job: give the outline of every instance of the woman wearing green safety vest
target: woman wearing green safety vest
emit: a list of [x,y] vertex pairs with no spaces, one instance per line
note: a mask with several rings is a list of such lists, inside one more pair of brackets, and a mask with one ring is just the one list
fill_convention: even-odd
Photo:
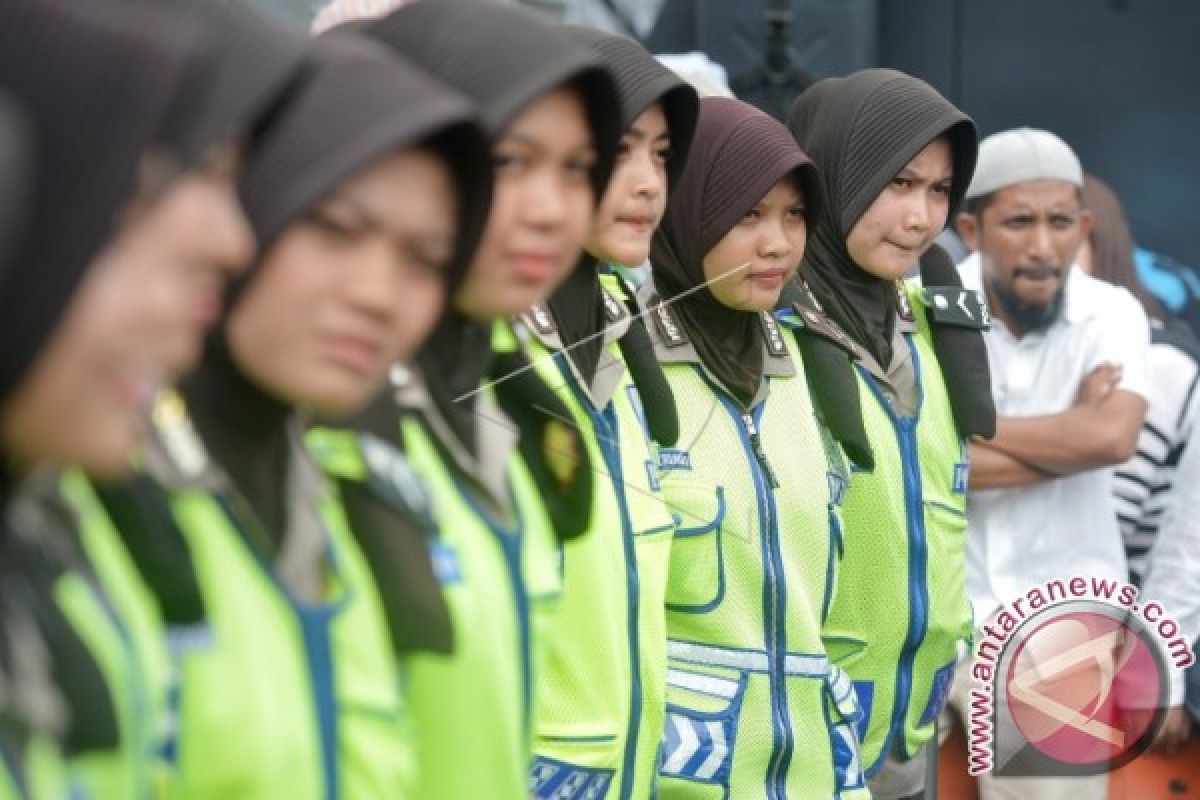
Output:
[[586,529],[593,481],[584,444],[570,425],[570,412],[538,378],[508,320],[544,298],[576,264],[594,208],[610,173],[617,143],[617,98],[610,77],[590,51],[525,11],[459,0],[408,5],[362,29],[477,101],[490,138],[495,189],[483,237],[464,284],[414,364],[396,367],[392,389],[359,423],[365,430],[363,452],[377,461],[409,465],[426,486],[437,535],[429,542],[453,628],[453,654],[415,653],[405,660],[418,757],[418,797],[442,800],[527,799],[533,693],[544,630],[557,597],[559,581],[556,536],[567,539]]
[[[813,233],[795,296],[802,312],[829,325],[849,343],[858,379],[844,393],[843,409],[860,413],[874,457],[874,470],[855,473],[845,500],[846,549],[825,629],[830,656],[852,676],[865,717],[862,732],[864,765],[880,798],[906,797],[922,790],[927,764],[916,756],[930,740],[956,664],[971,636],[971,614],[964,586],[966,459],[963,436],[992,434],[994,423],[980,310],[961,290],[955,270],[922,261],[924,290],[902,280],[928,250],[971,179],[977,150],[976,129],[971,121],[924,82],[892,70],[866,70],[847,77],[820,81],[799,97],[788,126],[819,167],[828,205],[813,221]],[[935,293],[943,303],[925,307]]]
[[[143,436],[144,412],[157,384],[193,364],[205,324],[197,309],[197,290],[244,266],[251,253],[250,238],[228,174],[218,167],[234,133],[296,61],[300,46],[262,42],[259,58],[238,60],[244,76],[233,96],[222,78],[229,61],[246,52],[220,37],[234,23],[221,12],[211,17],[182,2],[168,10],[128,4],[15,0],[0,11],[0,89],[11,92],[28,113],[35,139],[34,191],[25,216],[27,227],[10,266],[0,277],[4,354],[0,370],[6,515],[0,588],[6,613],[15,608],[33,616],[7,632],[6,650],[14,657],[4,696],[17,701],[18,716],[6,716],[5,727],[27,739],[30,758],[48,748],[35,746],[47,719],[59,721],[69,792],[88,797],[146,797],[152,792],[162,704],[153,694],[152,662],[165,643],[160,639],[138,641],[120,591],[58,494],[54,469],[74,464],[101,476],[121,474]],[[4,752],[13,783],[3,790],[19,796],[64,797],[52,764],[23,761],[20,747]],[[60,700],[38,673],[43,663],[62,692]]]
[[[153,602],[153,622],[164,626],[170,643],[169,729],[163,752],[176,768],[168,794],[174,797],[392,798],[409,796],[412,753],[400,684],[383,609],[370,567],[346,529],[342,505],[301,444],[307,412],[337,417],[358,411],[381,386],[393,361],[409,356],[428,332],[474,243],[470,224],[486,197],[486,148],[465,101],[369,41],[347,34],[314,42],[306,70],[283,102],[257,131],[239,180],[239,192],[260,247],[256,263],[232,289],[221,324],[208,339],[200,366],[154,408],[154,443],[135,479],[99,490],[108,518],[85,517],[98,530],[112,524],[140,574],[140,594]],[[75,502],[89,502],[82,486]]]
[[665,209],[669,184],[679,177],[694,128],[697,108],[696,92],[631,39],[573,26],[566,31],[595,50],[614,74],[620,94],[622,135],[615,171],[593,222],[586,253],[564,284],[545,302],[522,316],[531,339],[530,354],[540,373],[571,412],[573,423],[584,433],[591,463],[599,465],[588,534],[562,546],[563,587],[560,606],[546,640],[546,661],[536,695],[535,755],[529,785],[535,798],[649,798],[654,784],[663,719],[666,663],[664,593],[673,521],[657,489],[657,446],[674,446],[678,427],[673,398],[656,359],[635,301],[608,265],[639,266],[647,260],[651,237]]
[[831,798],[862,792],[853,724],[856,712],[848,681],[829,665],[821,638],[821,625],[841,548],[840,501],[849,473],[842,447],[818,419],[793,323],[782,325],[771,316],[785,282],[795,273],[805,249],[807,217],[821,212],[821,195],[814,167],[782,125],[751,106],[733,99],[703,98],[692,151],[651,247],[652,280],[641,291],[653,323],[654,346],[679,404],[679,444],[660,451],[661,488],[677,521],[666,594],[668,645],[667,708],[658,794],[659,798]]

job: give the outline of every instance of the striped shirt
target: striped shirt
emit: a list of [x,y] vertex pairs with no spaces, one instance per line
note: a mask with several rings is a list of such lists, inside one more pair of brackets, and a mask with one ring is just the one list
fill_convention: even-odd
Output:
[[1176,469],[1200,408],[1200,370],[1194,357],[1175,345],[1161,341],[1158,330],[1148,356],[1151,378],[1146,417],[1135,455],[1125,464],[1115,469],[1113,478],[1114,504],[1125,547],[1132,579],[1139,584],[1145,576],[1148,560],[1166,510],[1176,491],[1194,491],[1200,488],[1175,483]]

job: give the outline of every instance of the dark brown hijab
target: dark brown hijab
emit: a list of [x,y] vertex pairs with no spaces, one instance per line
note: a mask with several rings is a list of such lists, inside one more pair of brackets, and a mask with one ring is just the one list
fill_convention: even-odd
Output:
[[972,176],[977,152],[977,133],[972,121],[924,81],[891,69],[867,69],[843,77],[821,80],[799,96],[789,116],[788,128],[818,166],[827,203],[823,214],[810,214],[809,244],[804,261],[804,276],[826,313],[886,368],[891,360],[891,342],[896,314],[896,295],[892,283],[869,274],[856,264],[846,248],[846,236],[896,174],[934,139],[946,135],[952,147],[953,177],[950,201],[951,213],[962,198]]
[[702,263],[705,256],[783,177],[797,175],[810,216],[820,212],[820,190],[816,170],[785,127],[765,113],[741,101],[727,98],[706,98],[701,101],[699,117],[688,161],[669,201],[664,219],[652,242],[651,259],[656,286],[664,301],[671,301],[671,307],[695,345],[704,364],[745,407],[758,391],[763,371],[763,341],[757,314],[737,311],[720,303],[707,287],[690,292],[705,283]]

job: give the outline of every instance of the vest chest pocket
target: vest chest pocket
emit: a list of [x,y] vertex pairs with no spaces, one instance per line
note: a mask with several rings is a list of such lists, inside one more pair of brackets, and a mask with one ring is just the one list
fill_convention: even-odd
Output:
[[671,546],[666,601],[667,610],[690,613],[703,613],[714,610],[722,601],[725,590],[725,570],[722,542],[722,526],[727,511],[723,487],[678,481],[664,483],[664,494],[668,508],[677,526]]

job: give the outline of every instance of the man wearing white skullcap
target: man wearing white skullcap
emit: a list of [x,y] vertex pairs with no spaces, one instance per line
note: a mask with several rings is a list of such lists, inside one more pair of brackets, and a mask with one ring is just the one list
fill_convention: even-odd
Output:
[[[1128,291],[1093,279],[1073,264],[1093,221],[1082,203],[1083,172],[1078,157],[1064,141],[1048,131],[1020,128],[995,134],[981,141],[978,164],[956,227],[972,254],[959,266],[964,285],[985,290],[994,322],[985,336],[998,418],[995,439],[971,443],[968,505],[967,580],[981,642],[986,643],[1002,617],[992,615],[1027,602],[1031,588],[1077,577],[1124,582],[1127,572],[1111,498],[1109,466],[1122,463],[1133,454],[1146,409],[1148,324],[1139,304]],[[1028,800],[1105,798],[1108,782],[1103,765],[1084,777],[1067,777],[1058,764],[1072,761],[1071,754],[1038,750],[1049,740],[1013,723],[1040,713],[1010,701],[1006,677],[991,688],[997,704],[995,773],[980,776],[981,797]],[[1033,663],[1043,682],[1032,689],[1088,717],[1091,695],[1081,698],[1069,692],[1094,686],[1104,695],[1111,681],[1096,662],[1070,664],[1077,671],[1064,679],[1040,648],[1031,636],[1025,654],[1040,653]],[[974,684],[969,662],[956,679],[951,703],[964,715],[970,713],[969,690]],[[1045,717],[1046,733],[1078,731],[1062,719]],[[1027,758],[1034,751],[1043,759],[1035,766]]]

